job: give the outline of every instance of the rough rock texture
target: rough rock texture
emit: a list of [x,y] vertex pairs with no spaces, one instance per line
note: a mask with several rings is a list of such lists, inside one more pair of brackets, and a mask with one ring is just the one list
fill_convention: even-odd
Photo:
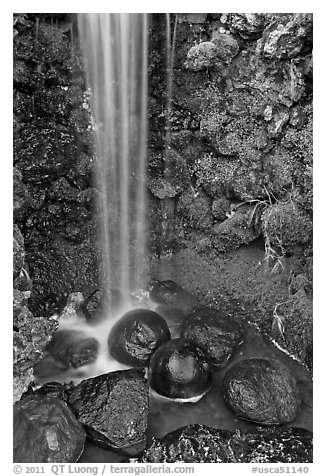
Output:
[[263,462],[270,463],[307,463],[312,462],[312,432],[299,428],[288,428],[284,429],[274,428],[267,429],[258,427],[254,433],[244,434],[237,430],[234,434],[230,431],[207,427],[202,425],[194,424],[171,432],[161,439],[153,439],[151,445],[136,459],[132,459],[131,462],[142,463],[173,463],[177,462],[192,463],[259,463]]
[[211,382],[211,375],[210,368],[205,353],[193,344],[182,338],[176,338],[162,344],[152,356],[149,365],[149,382],[151,387],[159,394],[169,398],[178,399],[188,399],[201,396],[209,390]]
[[301,399],[295,378],[291,372],[284,364],[279,361],[272,359],[251,358],[243,360],[237,363],[230,368],[225,375],[223,382],[223,396],[225,401],[234,413],[240,418],[246,419],[262,425],[277,425],[292,422],[295,418],[300,407]]
[[72,367],[77,368],[92,363],[96,360],[98,354],[99,344],[95,338],[87,337],[81,332],[70,330],[59,330],[54,333],[51,340],[45,350],[56,360],[64,364],[67,368]]
[[127,451],[136,444],[144,447],[146,435],[148,412],[148,385],[143,376],[143,372],[138,370],[126,370],[109,373],[85,380],[77,385],[69,397],[68,403],[79,421],[84,425],[89,439],[104,447],[123,449]]
[[63,463],[76,462],[81,454],[83,450],[86,438],[85,432],[81,424],[77,421],[70,408],[62,401],[52,396],[45,396],[33,395],[25,398],[21,401],[16,403],[14,407],[14,428],[13,461],[16,463]]
[[156,312],[145,309],[136,309],[125,313],[112,328],[108,338],[109,352],[115,359],[124,364],[139,367],[146,366],[149,360],[158,347],[171,338],[168,326],[165,320]]
[[155,302],[161,304],[165,304],[180,310],[186,313],[190,311],[195,308],[199,304],[195,297],[180,286],[175,282],[171,280],[166,280],[159,282],[155,283],[150,292],[150,298]]
[[182,326],[181,335],[185,339],[200,348],[207,356],[211,365],[216,368],[221,368],[225,367],[235,351],[244,340],[246,333],[244,327],[235,320],[224,315],[214,308],[198,308],[187,317]]

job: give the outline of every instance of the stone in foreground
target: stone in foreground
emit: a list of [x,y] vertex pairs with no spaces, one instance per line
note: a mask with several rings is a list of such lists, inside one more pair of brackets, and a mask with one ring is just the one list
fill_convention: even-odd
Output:
[[219,311],[213,308],[199,308],[192,312],[185,321],[182,328],[181,336],[203,350],[207,355],[211,364],[215,368],[221,368],[225,367],[238,347],[241,345],[245,338],[246,332],[243,326],[234,320],[220,314]]
[[103,447],[123,450],[127,453],[133,454],[133,447],[137,447],[137,451],[144,448],[148,421],[149,397],[148,385],[142,370],[136,369],[125,370],[113,372],[84,380],[77,385],[69,397],[68,402],[80,422],[84,425],[89,439]]
[[149,380],[151,388],[161,395],[168,398],[188,401],[192,400],[197,401],[209,390],[211,383],[211,372],[205,355],[201,350],[180,337],[167,342],[160,347],[151,358],[149,369]]
[[167,324],[163,317],[156,312],[146,309],[135,309],[124,314],[118,322],[113,327],[109,335],[108,342],[110,354],[117,360],[123,364],[135,366],[139,367],[146,366],[151,356],[162,343],[170,339],[170,332]]
[[70,408],[62,401],[57,398],[50,396],[31,395],[18,402],[14,406],[14,418],[13,431],[14,435],[13,452],[13,459],[15,463],[65,463],[78,461],[84,447],[86,435],[82,425],[78,422]]
[[227,371],[224,378],[222,391],[224,399],[227,404],[237,417],[263,425],[278,425],[294,421],[299,410],[300,404],[300,397],[299,392],[295,378],[289,368],[279,361],[274,359],[256,358],[250,358],[238,362]]
[[257,428],[255,432],[244,434],[238,430],[234,432],[209,427],[197,424],[192,424],[176,430],[159,439],[153,438],[150,446],[137,457],[129,461],[135,463],[182,463],[302,463],[312,463],[312,433],[302,428]]

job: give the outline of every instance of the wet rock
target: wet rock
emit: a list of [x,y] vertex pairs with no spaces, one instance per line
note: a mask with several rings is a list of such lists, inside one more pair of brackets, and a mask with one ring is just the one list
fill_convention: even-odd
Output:
[[146,366],[151,356],[159,346],[170,338],[170,332],[167,324],[161,315],[153,311],[146,309],[135,309],[124,314],[111,330],[108,339],[109,350],[111,355],[118,361],[127,365],[140,366]]
[[150,385],[157,393],[166,397],[174,399],[187,400],[201,397],[209,390],[211,382],[211,376],[210,369],[205,354],[201,350],[191,343],[182,338],[178,338],[169,341],[161,345],[151,358],[149,368],[149,381]]
[[232,432],[227,430],[223,430],[212,428],[197,424],[193,424],[176,430],[168,434],[160,440],[156,439],[152,439],[152,443],[140,456],[136,462],[142,463],[146,462],[155,463],[160,463],[164,462],[169,463],[181,462],[186,463],[201,463],[206,462],[217,463],[238,462],[230,446],[230,442],[232,439]]
[[14,405],[14,425],[13,430],[14,434],[13,459],[15,463],[61,463],[76,462],[80,456],[83,450],[86,437],[85,432],[81,424],[77,421],[70,408],[63,401],[51,396],[43,396],[33,395],[25,398]]
[[306,41],[307,42],[312,43],[312,14],[306,13],[299,13],[290,16],[290,22],[287,14],[284,19],[278,19],[269,24],[265,30],[264,30],[262,38],[257,41],[256,53],[261,54],[270,59],[292,59],[299,55]]
[[313,448],[312,433],[306,429],[300,428],[262,428],[258,427],[256,431],[245,435],[246,443],[248,452],[245,458],[245,462],[252,463],[313,463]]
[[212,231],[211,229],[212,235],[211,239],[214,247],[216,249],[220,252],[227,252],[235,249],[244,244],[249,243],[259,237],[261,233],[259,229],[255,227],[253,219],[254,215],[254,205],[243,205],[236,210],[224,221],[213,226]]
[[243,360],[237,363],[228,370],[224,378],[223,385],[223,396],[225,401],[237,417],[245,419],[263,425],[278,425],[291,422],[295,419],[299,409],[301,400],[295,377],[293,376],[291,371],[282,363],[274,359],[253,358]]
[[55,397],[67,403],[68,398],[70,394],[74,388],[74,383],[66,383],[62,384],[58,382],[48,382],[39,388],[35,388],[30,384],[26,392],[22,395],[21,400],[32,395],[44,397],[44,396],[48,395],[52,397]]
[[101,289],[96,289],[83,302],[80,307],[81,312],[83,313],[88,321],[95,321],[103,317],[107,313],[109,309],[113,310],[117,310],[122,303],[123,299],[121,293],[117,290],[112,290],[108,293]]
[[175,282],[171,280],[165,280],[163,281],[159,281],[155,284],[150,292],[150,298],[155,302],[159,304],[165,304],[182,311],[185,313],[188,313],[198,305],[197,299],[190,293],[184,289]]
[[14,166],[13,173],[13,210],[14,218],[18,218],[20,213],[25,207],[27,203],[28,199],[28,194],[27,187],[23,184],[21,172]]
[[181,336],[188,341],[200,348],[207,356],[211,365],[216,368],[221,368],[225,367],[238,347],[245,341],[246,332],[243,326],[233,319],[225,316],[217,310],[213,308],[198,308],[187,317],[182,326]]
[[192,228],[207,230],[211,226],[212,220],[211,205],[211,201],[204,192],[200,191],[196,191],[192,188],[188,188],[180,197],[178,201],[177,208],[177,213],[181,216],[185,218],[187,224]]
[[56,360],[64,364],[67,368],[70,367],[77,368],[92,363],[97,359],[99,344],[95,338],[88,337],[81,332],[70,330],[59,330],[54,333],[51,340],[46,348],[47,352]]
[[229,64],[232,60],[239,52],[239,46],[236,40],[232,35],[218,32],[216,31],[212,33],[211,41],[216,47],[216,56],[225,63]]
[[141,370],[131,370],[113,372],[82,381],[75,388],[69,397],[68,402],[80,422],[85,426],[88,438],[103,447],[123,449],[128,452],[133,445],[145,445],[148,416],[149,400],[148,385]]
[[222,15],[221,22],[226,23],[232,33],[236,33],[240,35],[243,39],[255,39],[260,37],[264,26],[265,21],[264,14],[252,13],[230,13]]
[[13,231],[13,276],[15,280],[19,275],[23,266],[25,258],[25,253],[24,240],[22,235],[17,225],[15,225]]
[[60,293],[48,292],[45,294],[40,294],[37,289],[33,287],[30,299],[29,300],[29,307],[35,316],[40,316],[49,317],[55,315],[60,315],[67,303],[68,293]]
[[150,446],[136,458],[129,461],[136,463],[173,463],[177,462],[192,463],[294,463],[307,463],[312,462],[312,433],[302,428],[258,428],[255,432],[244,434],[237,430],[233,432],[209,427],[197,424],[192,424],[174,431],[159,439],[153,438]]

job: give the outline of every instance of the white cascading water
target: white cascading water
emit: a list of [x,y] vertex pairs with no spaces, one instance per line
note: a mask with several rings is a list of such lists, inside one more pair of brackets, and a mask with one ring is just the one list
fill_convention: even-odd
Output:
[[96,164],[96,177],[99,194],[99,225],[101,229],[103,264],[103,286],[120,290],[125,302],[130,298],[130,294],[144,288],[145,246],[146,241],[145,222],[146,209],[145,198],[146,142],[147,130],[147,15],[135,13],[88,13],[78,15],[78,23],[86,70],[88,84],[92,95],[92,112],[95,124],[96,146],[97,155]]
[[[93,363],[77,369],[72,369],[51,377],[58,381],[68,381],[72,380],[76,383],[82,379],[115,370],[128,368],[110,356],[108,346],[108,335],[115,322],[128,310],[138,307],[151,307],[151,303],[145,300],[136,302],[132,297],[142,295],[146,273],[146,212],[145,193],[147,126],[147,82],[148,30],[146,14],[87,13],[78,15],[78,24],[80,40],[84,57],[87,81],[91,94],[92,116],[96,141],[96,187],[98,191],[98,222],[100,233],[102,264],[101,263],[103,289],[117,289],[123,298],[123,302],[119,309],[114,311],[110,305],[100,320],[91,326],[84,317],[74,312],[64,311],[60,319],[59,330],[72,330],[76,332],[76,341],[84,337],[95,337],[99,344],[98,359]],[[48,380],[40,376],[39,382]]]

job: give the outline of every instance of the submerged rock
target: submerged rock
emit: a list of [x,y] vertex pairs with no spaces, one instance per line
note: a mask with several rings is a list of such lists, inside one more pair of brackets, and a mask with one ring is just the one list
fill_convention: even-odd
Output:
[[72,367],[77,368],[91,363],[95,361],[98,355],[99,343],[95,338],[88,337],[81,332],[70,330],[59,330],[53,334],[52,339],[49,343],[46,349],[51,356],[56,360],[62,363],[67,367]]
[[244,327],[233,319],[227,317],[223,315],[217,310],[213,308],[199,308],[192,312],[186,319],[183,324],[181,332],[181,336],[188,341],[200,348],[207,356],[212,366],[216,368],[224,368],[238,347],[244,341],[246,334]]
[[141,370],[133,370],[117,371],[84,380],[77,385],[69,397],[68,402],[78,419],[85,427],[89,439],[106,448],[116,448],[131,452],[134,445],[141,445],[138,451],[144,447],[148,420],[149,398],[148,385]]
[[211,375],[209,366],[204,353],[192,344],[181,338],[177,338],[165,343],[155,352],[150,361],[149,372],[149,382],[151,387],[159,394],[169,398],[184,400],[200,397],[207,392],[210,387],[211,381]]
[[136,458],[130,461],[136,463],[173,463],[177,462],[192,463],[306,463],[312,462],[312,433],[302,428],[258,428],[255,432],[244,434],[237,430],[233,433],[231,431],[212,428],[203,425],[193,424],[171,432],[161,439],[152,439],[151,445]]
[[198,305],[198,301],[192,294],[185,290],[175,282],[171,280],[166,280],[162,281],[159,281],[155,284],[150,292],[150,298],[155,302],[159,304],[165,304],[180,310],[186,313],[190,312],[193,309]]
[[13,433],[14,431],[13,459],[15,463],[62,463],[75,462],[79,459],[84,447],[86,436],[85,432],[81,424],[77,421],[70,408],[62,401],[52,396],[31,395],[16,403],[14,407],[14,420]]
[[222,391],[225,402],[238,417],[264,425],[278,425],[294,421],[300,407],[301,399],[295,378],[289,368],[278,360],[261,358],[250,358],[238,362],[227,371],[224,378]]
[[139,366],[146,366],[151,356],[162,343],[170,339],[170,332],[167,324],[161,315],[153,311],[146,309],[135,309],[124,314],[121,318],[112,328],[109,335],[108,342],[110,354],[118,361],[127,365]]

